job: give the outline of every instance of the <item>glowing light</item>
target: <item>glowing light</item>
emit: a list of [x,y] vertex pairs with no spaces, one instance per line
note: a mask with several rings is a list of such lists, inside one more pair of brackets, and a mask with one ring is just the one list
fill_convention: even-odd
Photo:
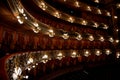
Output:
[[29,61],[28,59],[27,64],[33,63],[33,58],[29,58]]
[[23,70],[19,67],[15,67],[14,70],[14,72],[12,76],[13,78],[13,80],[17,80],[20,75],[21,75],[22,71]]
[[58,55],[57,53],[57,59],[61,60],[63,57],[63,55],[60,51]]
[[32,70],[29,68],[28,68],[27,67],[28,71]]
[[57,56],[62,56],[62,55],[61,51]]
[[116,43],[119,43],[119,40],[115,40]]
[[32,24],[36,27],[38,27],[40,25],[36,22],[35,22]]
[[96,53],[94,53],[98,56],[99,56],[103,53],[101,53],[100,50],[96,50]]
[[104,41],[104,37],[102,35],[99,40],[103,42]]
[[77,37],[75,38],[78,40],[82,40],[82,36],[78,33]]
[[21,24],[23,24],[23,19],[19,16],[17,16],[18,22]]
[[25,76],[26,79],[30,78],[28,77],[30,76]]
[[71,17],[69,17],[68,21],[72,23],[74,22],[74,19]]
[[102,14],[100,9],[97,10],[98,14]]
[[108,29],[108,27],[105,23],[103,29]]
[[17,16],[17,19],[21,18],[19,17],[21,16]]
[[34,33],[40,33],[38,32],[42,29],[36,27],[34,28],[33,29]]
[[17,80],[18,79],[18,75],[15,73],[13,73],[12,78],[13,76],[13,80]]
[[66,33],[65,33],[61,36],[65,39],[68,39],[69,37],[70,36]]
[[94,38],[91,34],[88,39],[91,41],[95,40],[94,39]]
[[113,17],[116,19],[119,17],[115,16]]
[[94,0],[95,3],[99,3],[99,0]]
[[80,7],[79,2],[77,1],[75,1],[75,5],[76,7]]
[[96,28],[99,26],[95,21],[93,27],[97,27]]
[[35,68],[35,65],[31,66],[34,68]]
[[88,50],[87,50],[84,52],[84,56],[88,57],[90,54]]
[[48,55],[45,54],[42,58],[43,59],[48,59]]
[[111,16],[110,12],[107,12],[107,16]]
[[89,6],[87,6],[87,10],[90,11],[91,11],[91,7]]
[[23,14],[24,13],[24,9],[22,8],[18,8],[19,12]]
[[25,17],[25,19],[28,19],[28,17]]
[[109,39],[110,42],[113,42],[114,40],[111,36]]
[[18,22],[21,24],[23,24],[23,20],[22,19],[18,19]]
[[120,31],[118,30],[120,29],[116,29],[116,32]]
[[40,6],[39,4],[40,8],[42,8],[44,10],[48,9],[47,8],[47,7],[43,1],[41,1]]
[[51,29],[49,29],[48,32],[49,37],[54,37],[55,34],[53,30]]
[[83,20],[82,23],[82,25],[87,25],[87,21]]
[[59,12],[55,12],[54,15],[55,17],[60,18],[60,16],[61,16]]
[[73,51],[71,57],[75,58],[77,54],[75,53],[77,52]]
[[107,49],[105,53],[108,55],[111,54],[111,51]]
[[118,51],[116,54],[116,58],[119,58],[120,57],[120,53]]
[[38,65],[38,63],[35,64]]
[[45,63],[48,61],[48,54],[47,56],[46,54],[42,56],[42,62]]
[[118,9],[119,7],[120,9],[120,3],[119,3],[116,5]]

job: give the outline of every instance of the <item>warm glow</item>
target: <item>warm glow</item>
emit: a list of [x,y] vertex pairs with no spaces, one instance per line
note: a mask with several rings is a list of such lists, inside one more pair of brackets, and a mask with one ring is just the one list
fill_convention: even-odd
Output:
[[99,40],[103,42],[104,41],[104,37],[102,36],[101,35]]
[[108,29],[108,27],[105,23],[103,29]]
[[119,40],[115,40],[116,43],[119,43]]
[[19,16],[17,16],[18,22],[21,24],[23,24],[23,19]]
[[119,7],[120,9],[120,3],[119,3],[116,5],[118,9]]
[[63,55],[60,51],[57,55],[57,59],[61,60],[63,57]]
[[35,68],[35,65],[31,66],[34,68]]
[[46,54],[42,56],[42,58],[41,62],[46,63],[48,60],[48,54],[47,56]]
[[75,38],[78,40],[82,40],[82,36],[78,33],[77,37]]
[[120,29],[116,29],[116,32],[120,31],[118,30]]
[[119,17],[115,16],[113,17],[116,19]]
[[13,76],[13,80],[17,80],[18,79],[18,75],[15,73],[13,73],[12,78]]
[[31,69],[31,68],[27,68],[29,72]]
[[97,10],[98,14],[102,14],[100,9]]
[[107,12],[107,16],[111,16],[110,12]]
[[94,39],[94,38],[91,34],[88,39],[91,41],[95,40]]
[[97,27],[96,28],[99,26],[95,21],[93,27]]
[[24,9],[22,8],[18,8],[19,12],[23,14],[24,13]]
[[16,67],[15,66],[14,71],[15,74],[20,76],[22,72],[22,69],[20,67]]
[[35,22],[32,24],[36,27],[38,27],[40,25],[36,22]]
[[91,11],[91,7],[89,6],[87,6],[87,10],[90,11]]
[[48,32],[49,37],[54,37],[55,33],[54,33],[53,29],[49,29]]
[[74,19],[71,17],[69,17],[68,21],[72,23],[74,22]]
[[111,51],[107,49],[106,52],[107,56],[108,55],[112,52]]
[[84,53],[84,56],[88,57],[90,55],[89,51],[86,50]]
[[114,40],[111,36],[109,39],[110,42],[113,42]]
[[65,33],[61,36],[65,39],[68,39],[69,37],[70,36],[66,33]]
[[38,63],[35,64],[38,65]]
[[44,10],[48,9],[47,8],[47,7],[43,1],[41,1],[40,6],[39,4],[40,8],[42,8]]
[[27,64],[33,63],[33,58],[29,58],[29,61],[28,59]]
[[54,15],[55,17],[60,18],[60,16],[61,16],[59,12],[55,12]]
[[116,58],[119,58],[120,57],[120,53],[118,51],[116,54]]
[[43,55],[42,59],[48,59],[48,55],[44,54],[46,55]]
[[39,32],[41,29],[37,27],[36,27],[34,28],[33,29],[34,33],[39,33]]
[[60,56],[61,58],[62,54],[61,51],[57,56]]
[[16,16],[18,20],[20,17],[20,16]]
[[87,21],[83,20],[82,23],[82,25],[87,25]]
[[30,78],[28,77],[30,76],[25,76],[26,79]]
[[76,7],[80,7],[79,2],[77,1],[75,1],[75,5]]
[[75,58],[77,54],[75,53],[77,52],[73,51],[71,57]]
[[99,0],[94,0],[95,3],[99,3]]
[[18,19],[18,22],[21,24],[23,24],[23,20],[22,19]]
[[94,53],[98,56],[99,56],[103,53],[101,53],[100,50],[96,50],[96,53]]

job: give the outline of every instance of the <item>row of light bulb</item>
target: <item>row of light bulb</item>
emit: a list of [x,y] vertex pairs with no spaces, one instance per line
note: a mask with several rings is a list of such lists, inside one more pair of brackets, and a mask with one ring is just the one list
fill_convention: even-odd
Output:
[[[39,63],[40,61],[41,63],[43,59],[44,60],[48,60],[55,59],[55,58],[61,60],[63,57],[68,56],[72,57],[73,58],[80,56],[84,56],[88,57],[89,55],[96,54],[94,55],[99,56],[104,53],[107,55],[111,54],[113,52],[109,49],[103,49],[105,50],[97,49],[84,49],[80,50],[54,50],[52,51],[53,50],[49,51],[51,50],[47,51],[41,51],[29,52],[25,52],[21,54],[17,54],[11,57],[17,56],[20,57],[21,56],[25,56],[31,54],[32,54],[32,56],[28,58],[27,62],[25,63],[28,65],[35,63],[36,63],[34,59],[34,55],[37,55],[35,54],[40,55],[38,54],[42,55],[39,57],[40,59]],[[66,54],[65,55],[66,52],[67,51],[67,53],[69,52],[71,54]],[[37,61],[37,63],[39,59],[36,59]],[[47,63],[45,62],[43,62],[43,63]]]
[[[47,33],[49,36],[50,37],[54,37],[55,35],[54,31],[51,29],[49,29]],[[64,39],[67,39],[72,36],[68,35],[70,34],[66,32],[62,35],[60,36]],[[78,35],[74,37],[76,38],[74,39],[81,40],[85,37],[82,37],[82,35],[76,32],[75,35],[77,34]],[[119,40],[118,39],[114,40],[111,36],[110,38],[109,36],[108,41],[112,42],[116,41],[114,42],[119,43]],[[88,40],[90,41],[94,41],[95,39],[96,38],[92,36],[94,35],[89,34]],[[99,39],[101,42],[105,41],[105,38],[102,36],[100,36]]]
[[[106,10],[100,10],[100,9],[95,7],[91,7],[86,4],[83,3],[76,0],[77,1],[72,0],[74,1],[70,1],[71,2],[73,3],[75,7],[82,8],[80,9],[87,8],[85,10],[93,12],[91,11],[95,11],[97,15],[98,14],[104,14],[105,13],[106,16],[111,16],[110,12],[109,12]],[[99,3],[99,0],[94,0],[95,3]],[[66,2],[67,0],[63,1]],[[69,0],[68,1],[69,4]],[[104,13],[102,13],[103,11]],[[47,6],[48,6],[48,5],[47,4]],[[83,5],[84,5],[84,6],[83,7]]]
[[[33,30],[35,33],[39,33],[39,31],[43,28],[40,28],[40,26],[37,22],[33,22],[35,23],[31,23],[35,26],[33,29]],[[52,28],[51,29],[47,29],[49,30],[45,33],[48,35],[50,36],[48,37],[54,37],[55,35],[55,33]],[[62,36],[64,39],[67,39],[71,36],[68,34],[69,33],[62,30],[64,34],[63,33]],[[82,34],[80,34],[76,32],[74,33],[77,34],[77,37],[74,37],[78,40],[82,40],[83,39],[81,35]],[[88,38],[88,40],[93,41],[94,39],[94,38],[91,34]],[[24,9],[20,9],[22,10],[19,9],[21,13],[24,15],[27,15],[24,13]],[[17,16],[18,20],[20,23],[21,25],[23,22],[24,21],[19,21],[20,18],[21,20],[20,16]],[[101,41],[104,41],[104,39],[101,35],[99,40]],[[112,36],[109,40],[111,42],[113,42]],[[82,24],[85,25],[86,23],[84,20]],[[97,24],[95,23],[94,27],[97,27]],[[69,19],[72,20],[72,18]],[[28,16],[24,16],[26,17]],[[28,18],[26,18],[26,19],[27,19]],[[66,33],[64,33],[64,32],[65,32]],[[118,43],[118,40],[117,41]]]
[[[52,15],[56,17],[67,21],[71,23],[77,23],[82,25],[89,25],[94,27],[95,26],[97,28],[100,24],[104,26],[103,29],[107,29],[108,28],[108,25],[105,24],[103,23],[98,23],[93,21],[88,21],[81,18],[74,17],[67,14],[59,11],[57,10],[43,1],[40,1],[40,2],[39,1],[35,1],[35,3],[43,10],[51,14]],[[101,14],[101,10],[100,9],[98,9],[99,14]],[[87,9],[90,10],[90,6],[87,6]],[[89,22],[94,24],[94,25],[90,25]],[[50,8],[50,10],[46,10]],[[110,13],[106,13],[110,15]],[[50,11],[50,10],[52,10]]]
[[[99,0],[91,0],[94,1],[95,3],[99,3]],[[68,0],[63,0],[65,2]]]
[[[21,8],[21,6],[19,5],[20,7],[18,7],[19,12],[21,14],[21,16],[18,15],[17,18],[18,18],[18,20],[20,22],[21,25],[23,23],[23,21],[21,21],[21,18],[23,19],[24,18],[24,19],[28,19],[27,15],[25,13],[27,13],[27,12],[25,12],[25,10],[23,8]],[[35,22],[31,22],[34,27],[32,28],[35,33],[39,33],[39,31],[42,29],[42,27],[40,27],[39,23],[35,21]],[[48,34],[49,35],[49,37],[54,37],[56,33],[53,31],[53,29],[48,29],[45,34]],[[68,34],[68,32],[65,32],[65,33],[63,32],[64,34],[60,34],[64,39],[68,39],[71,36]],[[75,34],[77,33],[78,36],[76,37],[75,37],[77,40],[81,40],[82,39],[82,36],[79,33],[75,32]],[[94,37],[91,34],[90,37],[88,38],[90,41],[93,41],[94,40]],[[88,23],[84,19],[82,23],[83,25],[86,25]],[[95,23],[94,27],[97,27],[98,24],[97,23]],[[72,23],[72,18],[69,18]],[[107,25],[105,25],[106,28],[107,29]],[[101,41],[105,41],[103,39]],[[44,4],[44,3],[41,3]],[[22,16],[22,17],[21,17]],[[111,41],[111,40],[110,41]]]
[[[66,56],[70,56],[70,57],[74,58],[78,57],[82,55],[86,57],[89,57],[93,53],[97,56],[99,56],[104,53],[107,55],[109,55],[113,52],[109,49],[103,49],[105,50],[95,49],[91,50],[89,49],[85,49],[81,50],[76,50],[78,51],[74,50],[68,50],[70,54],[65,55],[65,52],[61,50],[54,50],[59,53],[55,54],[54,55],[54,51],[50,51],[52,52],[49,51],[44,51],[30,52],[31,53],[25,52],[21,54],[17,54],[10,57],[18,56],[16,57],[26,56],[30,54],[32,54],[32,56],[28,58],[28,59],[25,66],[21,66],[21,67],[17,65],[17,67],[15,63],[15,65],[12,76],[13,80],[18,80],[20,78],[24,78],[28,79],[30,77],[28,75],[24,76],[23,74],[22,76],[22,71],[23,73],[24,69],[29,71],[33,68],[35,68],[38,64],[38,63],[42,62],[45,63],[52,59],[56,59],[60,60]],[[39,54],[42,55],[40,59],[36,59],[36,57],[34,61],[34,55],[38,54],[37,55]],[[47,53],[49,52],[52,53],[51,52],[53,53],[52,54]],[[10,59],[11,61],[12,58],[7,59],[9,60]],[[17,63],[20,65],[22,64]],[[44,55],[41,54],[42,52],[43,54]],[[9,64],[7,63],[6,63],[7,65]]]
[[[18,7],[19,15],[18,14],[17,18],[21,25],[23,22],[22,20],[27,19],[28,19],[27,15],[25,13],[24,9],[19,5],[21,7]],[[32,22],[33,26],[34,26],[33,31],[36,33],[38,33],[41,29],[38,23],[36,22]],[[52,30],[54,29],[48,29],[47,33],[50,37],[54,37],[55,35],[54,31]],[[69,32],[64,32],[66,33],[62,34],[62,37],[65,39],[67,39],[71,36],[67,33]],[[76,34],[79,36],[75,37],[77,40],[81,40],[82,38],[82,36],[78,33]],[[91,41],[95,40],[94,39],[94,38],[91,34],[88,39]],[[115,41],[114,40],[112,37],[108,40],[111,42]],[[87,23],[84,19],[82,23],[84,25],[86,25]],[[104,39],[101,35],[100,40],[100,41],[104,41]],[[71,18],[70,16],[69,21],[73,22],[71,21],[73,20],[72,17]],[[99,24],[95,23],[94,27],[98,27],[96,26]],[[116,43],[120,42],[118,41],[120,40],[116,40]],[[107,29],[107,25],[105,25],[106,30]],[[42,4],[44,4],[43,2]],[[58,13],[57,12],[57,14],[58,14]],[[76,33],[76,32],[75,31],[75,33]]]
[[[41,29],[38,23],[36,22],[33,23],[33,24],[35,27],[34,26],[33,30],[35,33],[39,33],[39,32]],[[45,33],[48,35],[50,36],[48,37],[54,37],[55,35],[55,33],[53,29],[51,28],[52,29],[47,29],[49,30]],[[68,34],[69,33],[62,30],[64,34],[63,33],[62,36],[64,39],[67,39],[71,36]],[[82,40],[83,39],[81,35],[82,34],[80,34],[76,32],[74,33],[77,34],[77,37],[74,37],[78,40]],[[93,41],[94,39],[94,38],[91,34],[88,38],[88,40]],[[104,41],[104,39],[101,35],[99,40],[101,41]],[[113,38],[111,36],[109,40],[111,42],[113,42]],[[82,24],[85,25],[86,23],[84,20]],[[94,27],[97,27],[97,24],[95,23]],[[70,22],[72,19],[73,18],[70,18]],[[24,14],[26,13],[21,12]],[[18,17],[18,16],[17,15],[17,17]],[[106,28],[106,25],[105,26]],[[65,32],[66,33],[64,33],[64,32]],[[118,40],[117,41],[118,43]]]

